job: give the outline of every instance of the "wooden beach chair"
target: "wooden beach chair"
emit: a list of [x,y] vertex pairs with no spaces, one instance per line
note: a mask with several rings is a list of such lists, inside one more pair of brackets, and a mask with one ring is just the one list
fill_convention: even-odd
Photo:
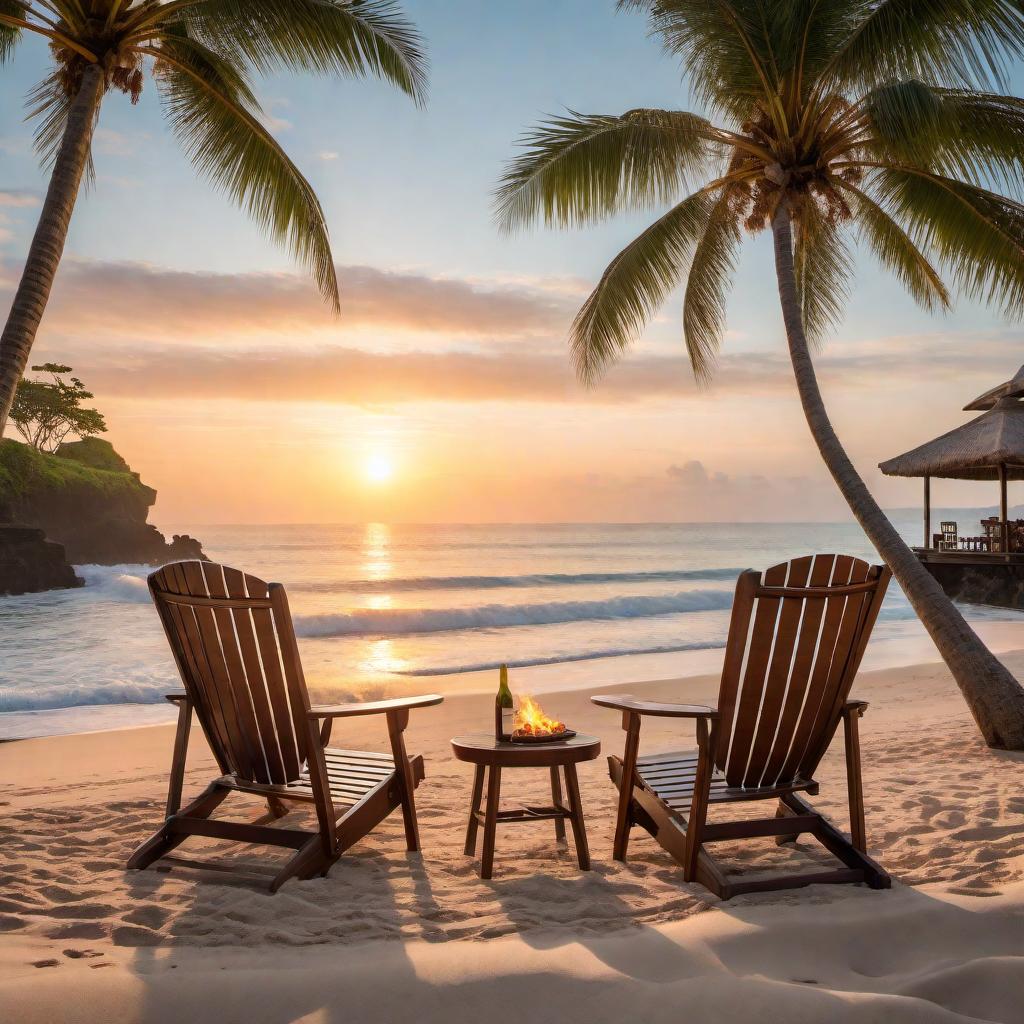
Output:
[[[143,869],[194,836],[289,848],[296,851],[270,883],[272,893],[288,879],[325,875],[339,856],[401,806],[409,851],[420,849],[414,792],[424,775],[423,757],[407,755],[403,735],[411,709],[440,704],[444,698],[434,695],[317,707],[310,704],[284,588],[225,566],[199,560],[170,564],[150,575],[149,585],[184,686],[184,694],[167,696],[179,710],[164,825],[129,859],[128,868]],[[315,831],[210,818],[211,813],[233,792],[264,797],[274,818],[286,814],[292,801],[314,805],[318,826]],[[392,754],[329,748],[328,744],[334,719],[373,714],[385,715]],[[194,801],[180,807],[189,730],[194,711],[221,773]]]
[[[747,569],[737,583],[717,708],[645,701],[626,695],[593,696],[593,703],[620,711],[626,736],[624,756],[609,758],[610,775],[619,792],[613,856],[625,861],[631,826],[642,825],[682,865],[684,880],[698,882],[725,900],[741,893],[799,887],[816,883],[865,882],[873,888],[889,888],[890,876],[867,855],[857,723],[868,704],[847,698],[891,576],[889,570],[845,555],[807,556],[769,568],[763,575]],[[742,878],[728,876],[706,847],[713,842],[772,836],[781,844],[803,833],[811,834],[843,864],[837,869],[795,875]],[[798,795],[818,793],[815,772],[841,721],[844,727],[852,841]],[[641,720],[646,716],[696,720],[697,751],[639,756]],[[722,822],[708,820],[709,806],[777,799],[775,816]]]

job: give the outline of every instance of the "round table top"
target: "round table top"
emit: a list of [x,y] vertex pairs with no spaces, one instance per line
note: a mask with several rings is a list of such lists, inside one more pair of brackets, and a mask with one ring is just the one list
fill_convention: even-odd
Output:
[[544,767],[577,763],[595,759],[600,755],[600,738],[582,733],[570,738],[546,743],[524,744],[498,741],[492,733],[481,732],[454,737],[451,742],[454,755],[458,760],[480,765],[507,767]]

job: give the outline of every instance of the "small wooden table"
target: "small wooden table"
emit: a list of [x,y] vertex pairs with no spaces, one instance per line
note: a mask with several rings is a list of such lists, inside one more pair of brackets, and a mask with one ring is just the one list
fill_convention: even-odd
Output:
[[[497,824],[547,820],[554,820],[557,841],[565,841],[565,819],[569,820],[572,826],[579,865],[582,870],[590,870],[590,861],[576,769],[577,763],[596,759],[600,753],[600,741],[597,737],[579,734],[570,739],[540,744],[518,744],[497,741],[491,733],[476,733],[453,738],[452,747],[456,759],[476,765],[465,845],[466,856],[475,856],[478,826],[482,823],[484,830],[480,878],[491,879]],[[499,810],[502,768],[539,768],[550,768],[552,805]],[[568,803],[567,807],[563,802],[559,768],[564,772]],[[480,811],[486,771],[487,778],[486,810]]]

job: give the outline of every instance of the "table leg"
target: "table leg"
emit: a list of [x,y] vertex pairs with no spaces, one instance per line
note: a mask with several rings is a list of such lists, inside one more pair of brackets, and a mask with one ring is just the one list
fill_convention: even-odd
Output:
[[464,851],[466,856],[471,856],[475,854],[478,825],[477,813],[480,809],[483,789],[484,765],[476,765],[475,767],[468,826],[467,827],[465,846]]
[[590,870],[590,859],[576,769],[575,764],[567,764],[565,768],[566,785],[568,794],[571,814],[570,820],[572,825],[579,866],[583,870]]
[[480,878],[489,880],[492,876],[493,859],[495,844],[496,823],[500,797],[501,768],[496,765],[488,766],[486,807],[485,812],[483,846],[481,858]]
[[[563,807],[562,796],[562,790],[559,773],[559,769],[556,765],[550,768],[551,786],[551,792],[553,805],[557,808]],[[556,841],[561,842],[565,842],[566,836],[564,819],[560,818],[556,818],[554,822],[555,826]]]

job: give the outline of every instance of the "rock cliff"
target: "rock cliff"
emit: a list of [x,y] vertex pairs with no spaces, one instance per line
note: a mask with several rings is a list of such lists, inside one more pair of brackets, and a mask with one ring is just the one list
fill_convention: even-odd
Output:
[[[199,542],[187,536],[176,536],[169,542],[147,519],[157,491],[145,485],[107,441],[97,438],[63,444],[55,455],[41,453],[10,439],[0,441],[0,521],[43,530],[48,541],[6,528],[0,542],[0,593],[17,593],[72,585],[66,572],[57,570],[53,548],[63,545],[69,564],[164,563],[180,559],[204,557]],[[38,566],[38,586],[29,586],[33,563]],[[28,549],[34,544],[36,552],[35,560]]]

